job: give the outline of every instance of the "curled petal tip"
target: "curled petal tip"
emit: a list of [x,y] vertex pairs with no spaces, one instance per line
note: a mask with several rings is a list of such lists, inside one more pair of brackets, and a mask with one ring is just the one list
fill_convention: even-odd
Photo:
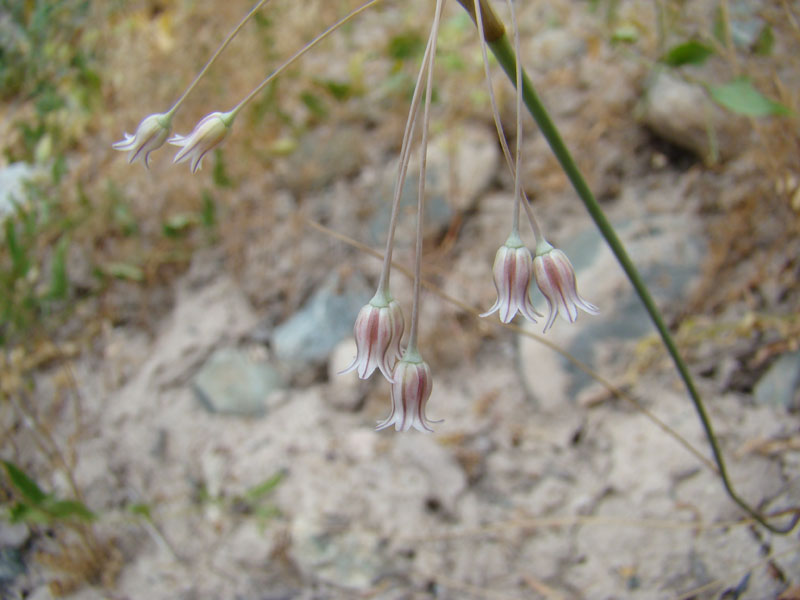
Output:
[[149,167],[149,154],[162,146],[169,135],[170,129],[170,122],[166,115],[160,114],[152,114],[141,121],[134,135],[124,132],[124,139],[112,144],[112,149],[129,152],[128,162],[132,163],[140,160],[144,163],[145,167]]
[[197,123],[192,131],[187,135],[176,134],[168,140],[170,144],[181,147],[173,159],[173,163],[178,163],[189,161],[191,173],[196,173],[202,167],[202,160],[206,153],[210,151],[224,140],[230,128],[232,119],[228,113],[213,112],[207,115]]

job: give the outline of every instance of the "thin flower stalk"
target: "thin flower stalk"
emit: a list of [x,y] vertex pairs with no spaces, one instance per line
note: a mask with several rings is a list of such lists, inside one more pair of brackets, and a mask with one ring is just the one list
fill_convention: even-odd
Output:
[[326,29],[326,30],[304,46],[276,69],[260,83],[230,111],[235,117],[240,111],[245,106],[274,79],[282,73],[287,68],[331,34],[349,21],[382,0],[369,0]]
[[402,140],[398,176],[395,184],[385,252],[378,288],[378,292],[388,293],[395,231],[398,217],[400,202],[410,160],[411,141],[422,94],[422,79],[427,70],[430,59],[433,38],[429,37],[415,85]]
[[[493,276],[497,294],[497,298],[493,306],[480,316],[485,317],[497,312],[503,323],[510,323],[518,312],[534,324],[537,316],[541,316],[534,307],[530,297],[530,287],[533,279],[532,258],[529,250],[522,242],[519,232],[519,207],[525,194],[521,187],[520,169],[522,130],[521,97],[517,96],[516,149],[516,157],[513,162],[500,119],[490,75],[488,58],[482,24],[482,14],[478,0],[474,1],[475,14],[479,24],[478,28],[486,78],[494,121],[508,167],[514,178],[514,200],[511,232],[505,243],[497,251],[493,267]],[[525,198],[524,202],[536,239],[544,239]],[[514,23],[516,31],[516,20],[514,15]]]
[[[465,6],[471,8],[470,12],[476,20],[479,36],[485,75],[493,118],[505,160],[509,170],[515,180],[514,210],[512,224],[512,232],[518,232],[519,214],[519,204],[521,203],[525,209],[534,234],[534,244],[542,237],[541,229],[534,216],[524,189],[518,184],[520,180],[517,175],[519,168],[515,166],[520,156],[521,122],[521,86],[517,84],[517,132],[517,160],[513,160],[502,125],[495,95],[491,80],[491,75],[487,49],[487,42],[484,24],[484,9],[479,8],[483,3],[479,0],[458,0]],[[516,41],[518,42],[518,29],[516,25],[516,16],[512,6],[512,15],[516,32]],[[498,21],[491,11],[489,14],[495,29],[498,29]],[[499,30],[504,37],[501,26],[499,26]],[[522,74],[520,69],[519,77],[521,80]]]
[[418,349],[418,335],[421,280],[421,261],[423,245],[423,232],[425,197],[425,178],[427,163],[427,148],[433,81],[433,73],[437,39],[442,8],[443,0],[437,0],[434,19],[429,42],[430,52],[429,59],[424,61],[427,72],[425,92],[425,105],[423,115],[420,148],[421,158],[419,178],[414,275],[414,285],[411,328],[408,345],[400,360],[396,364],[393,371],[391,392],[392,410],[388,418],[376,426],[378,430],[394,425],[397,431],[407,431],[412,428],[425,432],[433,432],[426,414],[426,407],[433,385],[430,367],[423,359]]
[[206,63],[189,86],[173,105],[170,109],[167,114],[172,117],[186,98],[196,86],[209,69],[216,61],[219,56],[227,47],[242,28],[255,14],[261,8],[270,0],[259,0],[253,7],[241,20],[234,28]]
[[422,86],[420,85],[431,55],[431,40],[429,38],[417,79],[402,142],[398,176],[395,186],[385,253],[380,277],[375,295],[360,311],[354,326],[354,337],[356,341],[357,353],[352,363],[338,374],[343,374],[356,370],[360,378],[367,379],[377,368],[390,383],[394,383],[393,369],[401,353],[401,342],[404,329],[404,318],[399,304],[393,297],[389,289],[389,281],[394,235],[398,218],[400,198],[410,159],[411,141],[421,98]]
[[166,113],[155,113],[144,118],[133,135],[124,132],[124,139],[112,144],[112,149],[129,152],[129,165],[141,159],[146,168],[149,168],[149,155],[163,145],[168,139],[171,129],[173,117],[182,103],[204,75],[243,27],[250,19],[268,0],[259,0],[230,33],[179,98]]
[[436,53],[436,45],[443,0],[437,0],[436,9],[431,34],[431,50],[427,68],[427,76],[420,148],[420,165],[418,195],[417,218],[415,253],[414,284],[411,325],[409,336],[408,349],[417,352],[419,310],[421,283],[421,266],[422,258],[426,176],[428,135],[430,119],[430,111],[432,95],[434,65]]
[[[196,172],[201,166],[202,157],[211,149],[223,141],[233,124],[240,111],[267,85],[293,63],[343,25],[356,16],[381,0],[370,0],[335,23],[293,55],[276,69],[229,111],[224,113],[212,113],[200,121],[191,133],[185,136],[176,134],[169,142],[183,147],[176,155],[173,162],[190,161],[192,172]],[[225,124],[225,130],[219,127],[220,123]]]

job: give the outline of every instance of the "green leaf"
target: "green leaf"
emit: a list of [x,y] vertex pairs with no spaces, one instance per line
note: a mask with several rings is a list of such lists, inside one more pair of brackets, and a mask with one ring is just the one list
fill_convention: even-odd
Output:
[[718,42],[724,46],[727,46],[727,40],[728,24],[721,6],[718,6],[715,11],[715,16],[712,31],[713,31],[713,35]]
[[232,187],[233,182],[227,173],[222,156],[222,152],[218,147],[214,152],[214,163],[212,173],[212,179],[215,185],[219,187]]
[[201,221],[204,227],[211,228],[216,224],[216,207],[214,197],[208,190],[204,190],[202,194],[202,204]]
[[411,31],[394,36],[387,45],[386,51],[390,58],[397,60],[405,60],[410,59],[422,54],[425,46],[422,36],[416,31]]
[[720,86],[710,87],[710,94],[715,101],[725,108],[735,113],[748,116],[761,117],[775,115],[788,115],[792,113],[787,107],[764,96],[754,87],[748,78],[742,77]]
[[68,279],[66,267],[66,254],[68,247],[68,239],[64,235],[59,241],[54,251],[51,272],[50,288],[46,296],[52,300],[61,300],[66,298],[68,290]]
[[38,507],[33,507],[23,503],[18,502],[13,505],[9,512],[9,519],[11,523],[25,522],[31,524],[41,524],[45,525],[51,522],[50,515]]
[[753,52],[758,55],[764,56],[768,56],[772,54],[775,40],[772,28],[767,23],[761,30],[758,37],[753,46]]
[[265,520],[274,518],[280,515],[280,511],[277,507],[273,506],[262,506],[264,507],[259,507],[254,510],[254,515],[259,518]]
[[314,82],[330,94],[335,100],[342,102],[348,99],[354,95],[354,87],[348,82],[341,82],[331,79],[315,79]]
[[147,520],[152,520],[151,511],[149,505],[142,503],[137,503],[129,506],[128,509],[132,514],[143,517]]
[[614,29],[611,35],[611,41],[615,43],[634,43],[638,41],[639,37],[639,31],[633,24],[623,24]]
[[12,463],[7,461],[1,461],[10,480],[14,486],[23,496],[27,500],[33,504],[38,505],[45,501],[49,497],[38,486],[35,482],[18,467]]
[[120,279],[125,279],[133,281],[141,281],[145,278],[142,269],[132,264],[120,262],[113,262],[111,263],[107,263],[103,268],[103,272],[110,276]]
[[24,276],[27,272],[29,268],[29,263],[26,251],[21,245],[17,237],[15,224],[11,218],[7,218],[4,224],[5,228],[5,238],[12,261],[12,267],[15,276],[20,277]]
[[57,500],[45,504],[43,508],[50,516],[56,519],[61,519],[76,518],[80,520],[89,521],[96,519],[96,515],[86,507],[83,503],[72,500]]
[[59,154],[56,158],[53,164],[51,171],[52,181],[56,184],[60,183],[64,176],[68,171],[67,163],[66,162],[66,158],[63,154]]
[[672,67],[677,67],[689,64],[695,65],[699,65],[705,62],[713,53],[712,48],[696,40],[690,40],[669,49],[665,55],[661,57],[660,61]]
[[303,92],[300,96],[300,98],[303,103],[311,112],[314,116],[321,119],[327,116],[328,112],[323,101],[316,95],[310,92]]
[[275,474],[261,483],[250,488],[244,493],[244,498],[253,504],[274,490],[281,482],[285,475],[283,471],[280,471]]
[[179,213],[168,218],[166,222],[163,225],[163,231],[166,236],[172,238],[178,237],[186,233],[189,229],[197,224],[199,220],[197,215],[190,213]]

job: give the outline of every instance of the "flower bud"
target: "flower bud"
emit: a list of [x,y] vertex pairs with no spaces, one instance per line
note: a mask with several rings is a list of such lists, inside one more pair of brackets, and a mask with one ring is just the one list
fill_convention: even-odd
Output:
[[486,312],[479,316],[486,317],[499,310],[501,322],[509,323],[514,317],[518,311],[530,321],[536,323],[536,316],[541,316],[534,307],[530,298],[529,289],[531,283],[532,273],[531,265],[532,261],[530,251],[525,247],[517,234],[512,233],[502,247],[497,251],[493,268],[494,281],[498,296],[494,305]]
[[352,363],[339,374],[343,374],[357,369],[360,379],[367,379],[377,367],[388,381],[392,382],[392,371],[395,363],[401,354],[400,345],[404,330],[404,321],[400,304],[389,295],[379,292],[360,310],[355,323],[354,332],[357,348],[357,355]]
[[208,152],[224,140],[228,133],[233,121],[234,115],[230,112],[226,113],[214,112],[207,115],[199,121],[190,134],[186,136],[177,134],[168,140],[170,144],[182,147],[174,157],[173,162],[178,163],[189,161],[192,173],[196,173],[202,166],[202,159]]
[[124,139],[113,144],[112,149],[129,152],[128,160],[130,164],[138,160],[142,160],[146,168],[149,168],[149,154],[163,145],[169,135],[171,127],[171,119],[165,114],[153,114],[144,118],[139,125],[134,135],[124,132]]
[[571,323],[577,319],[578,307],[589,314],[598,314],[600,309],[582,298],[578,293],[574,269],[565,253],[543,240],[537,247],[533,267],[536,282],[540,290],[548,302],[549,312],[547,322],[544,328],[545,333],[553,324],[557,314]]
[[407,431],[413,427],[419,431],[426,432],[433,432],[425,413],[425,408],[432,390],[432,378],[430,369],[427,363],[423,361],[418,352],[407,350],[401,359],[396,363],[393,373],[393,381],[391,389],[392,409],[391,413],[387,419],[377,425],[377,430],[381,430],[394,425],[396,431]]

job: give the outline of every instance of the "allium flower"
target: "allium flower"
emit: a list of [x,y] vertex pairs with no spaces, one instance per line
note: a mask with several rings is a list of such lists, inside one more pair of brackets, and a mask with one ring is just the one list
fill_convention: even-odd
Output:
[[538,286],[548,303],[549,311],[548,319],[543,331],[547,331],[553,324],[557,314],[571,323],[577,319],[578,307],[589,314],[599,314],[599,309],[578,295],[575,272],[568,258],[564,252],[555,248],[546,241],[542,241],[537,245],[536,256],[533,262],[534,275]]
[[502,247],[497,251],[493,268],[494,281],[498,296],[494,305],[486,312],[479,316],[486,317],[499,310],[501,322],[509,323],[514,317],[518,311],[532,322],[537,323],[535,316],[543,316],[535,310],[530,297],[529,291],[532,275],[532,260],[530,252],[523,244],[517,233],[512,233]]
[[392,370],[401,353],[400,345],[404,329],[404,320],[400,304],[388,295],[380,291],[360,310],[355,323],[354,332],[357,348],[357,357],[340,375],[357,369],[360,379],[367,379],[377,367],[388,381],[393,382]]
[[381,430],[394,425],[396,431],[407,431],[413,427],[419,431],[426,432],[433,432],[425,413],[425,408],[432,390],[432,378],[430,368],[417,351],[406,350],[405,354],[396,364],[393,372],[394,380],[391,388],[392,410],[388,418],[379,424],[376,429]]
[[191,172],[196,173],[202,166],[202,160],[204,155],[224,140],[232,124],[235,115],[231,113],[212,112],[199,121],[190,134],[186,136],[177,134],[168,140],[171,145],[182,146],[173,159],[174,164],[186,161],[190,161]]
[[111,145],[114,150],[129,151],[128,160],[130,164],[138,160],[142,160],[146,168],[149,168],[149,154],[163,145],[169,135],[171,127],[171,118],[164,114],[153,114],[144,118],[139,125],[134,135],[124,132],[124,139]]

